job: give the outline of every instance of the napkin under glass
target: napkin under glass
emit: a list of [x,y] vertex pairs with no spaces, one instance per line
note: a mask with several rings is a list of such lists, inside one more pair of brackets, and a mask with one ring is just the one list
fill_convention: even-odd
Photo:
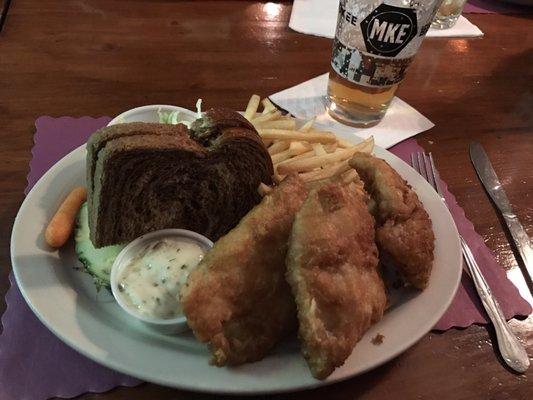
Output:
[[325,108],[325,99],[327,88],[328,74],[326,73],[270,96],[272,101],[298,118],[305,119],[316,117],[316,122],[325,127],[340,132],[359,137],[365,139],[373,135],[376,144],[381,147],[388,148],[410,137],[432,128],[434,124],[410,105],[398,98],[394,97],[382,121],[375,126],[368,128],[356,128],[342,124],[330,117]]

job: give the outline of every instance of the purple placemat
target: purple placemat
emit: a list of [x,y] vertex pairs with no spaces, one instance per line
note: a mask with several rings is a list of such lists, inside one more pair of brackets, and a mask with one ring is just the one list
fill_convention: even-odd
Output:
[[495,0],[469,0],[465,6],[464,5],[463,13],[486,13],[509,14],[533,14],[533,7],[522,6]]
[[[135,386],[142,382],[99,365],[83,356],[63,343],[40,322],[26,304],[15,282],[12,274],[10,274],[11,287],[6,294],[6,310],[2,317],[3,332],[0,338],[0,400],[43,400],[53,397],[72,398],[88,392],[101,393],[119,386]],[[58,118],[42,117],[37,120],[28,183],[25,193],[29,191],[42,175],[55,163],[69,152],[85,142],[90,134],[110,121],[108,117],[95,118],[85,117],[77,119],[66,117]]]
[[[2,318],[3,332],[0,338],[0,400],[43,400],[52,397],[71,398],[87,392],[103,392],[118,386],[134,386],[142,382],[96,364],[65,345],[41,324],[28,307],[11,275],[11,286],[6,296],[7,309]],[[84,143],[92,132],[106,124],[111,119],[107,117],[96,118],[40,117],[36,123],[35,145],[32,151],[33,157],[30,163],[27,192],[51,166],[70,151]],[[452,206],[451,210],[460,231],[470,245],[504,311],[507,318],[519,315],[528,315],[532,309],[519,295],[515,287],[508,280],[479,235],[474,232],[472,224],[468,221],[452,195],[446,189],[446,196]],[[445,330],[451,327],[466,327],[474,323],[486,323],[486,317],[469,280],[463,276],[458,292],[450,308],[434,329]],[[391,151],[407,161],[412,152],[422,150],[413,138],[392,147]]]

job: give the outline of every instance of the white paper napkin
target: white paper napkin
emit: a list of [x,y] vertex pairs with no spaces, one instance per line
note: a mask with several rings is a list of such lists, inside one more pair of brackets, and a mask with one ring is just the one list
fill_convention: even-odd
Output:
[[346,137],[353,135],[365,138],[373,136],[378,146],[388,148],[406,139],[431,128],[435,125],[415,109],[397,97],[393,99],[385,116],[379,124],[370,128],[356,128],[344,125],[331,118],[326,111],[324,101],[327,88],[328,75],[327,73],[290,88],[269,96],[272,101],[298,118],[308,119],[316,116],[316,121],[321,124],[340,133]]
[[[334,38],[337,19],[339,0],[294,0],[289,25],[290,28],[301,33]],[[470,23],[465,17],[460,16],[455,26],[449,29],[440,30],[431,28],[426,35],[428,37],[478,37],[483,36],[483,33],[478,27]]]

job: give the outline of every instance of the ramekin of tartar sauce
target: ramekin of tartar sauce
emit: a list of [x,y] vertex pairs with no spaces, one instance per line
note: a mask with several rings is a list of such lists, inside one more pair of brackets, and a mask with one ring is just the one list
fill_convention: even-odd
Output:
[[209,239],[195,232],[179,229],[167,229],[153,232],[142,236],[129,243],[119,254],[113,264],[110,277],[112,293],[120,307],[129,314],[157,331],[167,334],[183,332],[188,329],[179,300],[179,292],[181,287],[186,282],[189,272],[197,266],[207,251],[211,249],[213,244]]

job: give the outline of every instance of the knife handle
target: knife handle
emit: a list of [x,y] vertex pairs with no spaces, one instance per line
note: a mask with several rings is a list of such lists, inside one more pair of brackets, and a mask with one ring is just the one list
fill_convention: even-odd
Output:
[[498,302],[492,294],[491,290],[482,274],[476,261],[469,247],[461,236],[461,243],[463,255],[471,275],[478,294],[487,313],[495,328],[499,350],[506,364],[516,371],[522,373],[528,369],[530,364],[529,358],[524,348],[510,329],[506,321]]
[[514,213],[508,213],[506,212],[502,214],[505,220],[509,230],[515,242],[515,244],[520,254],[526,268],[531,278],[533,278],[533,250],[531,246],[530,239],[517,217]]

